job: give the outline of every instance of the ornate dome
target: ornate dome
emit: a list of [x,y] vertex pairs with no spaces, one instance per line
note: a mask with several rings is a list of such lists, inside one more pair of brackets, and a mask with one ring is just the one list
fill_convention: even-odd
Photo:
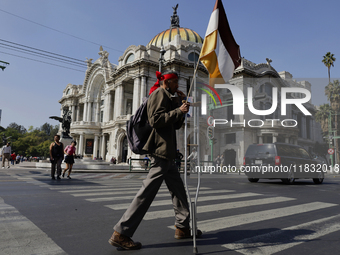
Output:
[[148,44],[149,45],[153,45],[159,47],[166,45],[175,40],[176,35],[180,36],[182,40],[195,43],[199,43],[201,44],[203,43],[203,39],[199,34],[192,30],[187,28],[181,28],[179,25],[179,18],[177,14],[177,12],[178,4],[172,9],[174,10],[173,15],[170,20],[171,20],[171,24],[170,29],[168,29],[158,34],[153,38],[151,40]]
[[203,38],[196,33],[196,32],[192,30],[187,28],[175,27],[171,27],[171,28],[164,31],[158,34],[153,38],[152,38],[148,44],[149,45],[153,45],[159,47],[163,46],[173,41],[176,35],[179,34],[182,40],[190,41],[191,42],[203,44]]

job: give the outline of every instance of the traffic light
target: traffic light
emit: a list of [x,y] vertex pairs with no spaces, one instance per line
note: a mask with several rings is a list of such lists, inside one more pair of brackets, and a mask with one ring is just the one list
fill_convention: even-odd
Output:
[[209,139],[213,139],[214,137],[214,127],[212,126],[208,126],[207,131],[207,136]]

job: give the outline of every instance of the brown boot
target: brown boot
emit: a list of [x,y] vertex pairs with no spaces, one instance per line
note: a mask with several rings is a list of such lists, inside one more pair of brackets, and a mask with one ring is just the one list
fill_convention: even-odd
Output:
[[[176,226],[175,236],[173,236],[177,239],[181,239],[192,238],[191,231],[191,229],[189,228],[177,228]],[[196,237],[198,238],[202,235],[202,231],[198,229],[197,228],[197,232]]]
[[107,241],[113,246],[122,248],[126,250],[136,250],[141,249],[142,246],[140,242],[133,242],[133,240],[129,237],[121,234],[116,231],[115,230],[111,238]]

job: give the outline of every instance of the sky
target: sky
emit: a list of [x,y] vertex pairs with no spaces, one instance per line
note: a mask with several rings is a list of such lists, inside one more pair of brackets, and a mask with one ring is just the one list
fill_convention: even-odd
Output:
[[[54,115],[60,116],[60,105],[58,101],[62,96],[63,91],[69,83],[77,85],[83,84],[86,67],[75,66],[18,52],[7,46],[14,43],[65,56],[78,60],[97,59],[100,45],[109,53],[110,63],[118,64],[118,59],[129,45],[146,45],[154,36],[170,27],[170,17],[173,12],[172,7],[179,3],[177,13],[180,20],[180,26],[194,30],[204,38],[205,32],[216,0],[105,0],[28,0],[0,0],[0,60],[10,63],[4,71],[0,71],[0,108],[2,112],[0,126],[7,127],[12,121],[28,129],[29,126],[38,127],[47,122],[55,126],[59,122],[48,118]],[[241,56],[257,64],[266,62],[266,58],[273,59],[271,64],[277,72],[288,71],[293,75],[293,79],[310,81],[312,85],[312,103],[316,105],[327,103],[327,99],[324,94],[324,88],[328,83],[328,70],[321,61],[327,52],[332,52],[337,60],[331,70],[331,79],[340,79],[340,49],[339,16],[340,2],[336,0],[287,0],[283,1],[273,0],[252,0],[238,1],[222,0],[232,32],[236,41],[240,46]]]

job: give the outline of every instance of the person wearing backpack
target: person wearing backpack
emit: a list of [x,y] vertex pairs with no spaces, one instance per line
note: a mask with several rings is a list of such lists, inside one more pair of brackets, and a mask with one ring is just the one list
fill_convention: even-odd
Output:
[[60,178],[61,172],[61,165],[63,158],[64,152],[64,148],[63,143],[60,142],[60,137],[59,135],[55,135],[54,137],[54,141],[55,142],[51,143],[49,151],[50,151],[51,170],[51,174],[52,180],[55,180],[55,172],[57,166],[57,179],[62,179]]
[[[185,97],[184,93],[178,90],[178,75],[174,71],[163,75],[159,72],[156,72],[157,82],[152,88],[159,84],[159,88],[154,89],[149,97],[147,104],[147,114],[149,123],[152,129],[147,141],[143,148],[150,156],[151,160],[151,167],[147,176],[141,188],[138,192],[127,210],[119,221],[114,227],[114,232],[109,240],[111,245],[128,250],[136,250],[142,247],[141,243],[135,242],[131,239],[155,197],[164,179],[171,194],[175,213],[175,224],[176,228],[175,235],[175,239],[191,238],[191,233],[189,225],[190,219],[189,206],[184,185],[177,168],[175,162],[177,146],[176,143],[176,129],[180,129],[183,123],[185,114],[189,111],[189,103],[184,103],[181,105],[176,102],[175,93],[177,93],[181,102]],[[200,236],[202,233],[199,229],[196,236]]]

